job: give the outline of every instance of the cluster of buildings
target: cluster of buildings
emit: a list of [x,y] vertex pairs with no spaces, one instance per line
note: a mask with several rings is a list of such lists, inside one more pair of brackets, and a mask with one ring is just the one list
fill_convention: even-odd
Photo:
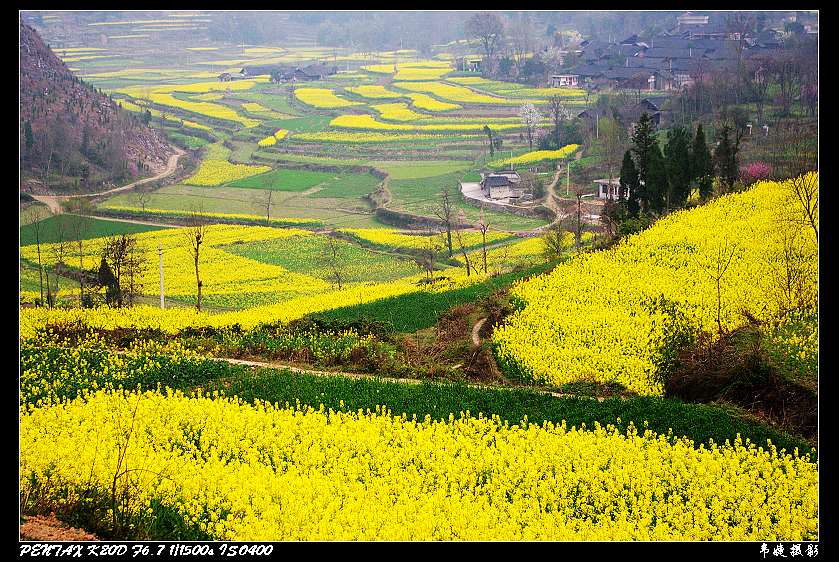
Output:
[[217,78],[221,81],[230,81],[244,79],[260,75],[270,75],[273,81],[311,81],[322,80],[329,76],[336,74],[338,70],[338,66],[330,66],[318,63],[302,67],[295,67],[279,65],[261,65],[247,66],[243,67],[239,73],[223,73]]
[[[479,198],[487,201],[511,205],[515,205],[535,201],[531,186],[524,182],[517,171],[501,171],[499,172],[481,172],[481,180],[477,185],[480,191],[466,188],[467,184],[461,184],[461,191],[469,195],[474,199]],[[602,199],[619,200],[620,183],[619,178],[608,179],[604,178],[592,181],[597,187],[597,198]],[[624,198],[628,197],[629,193],[624,193]]]
[[[741,33],[728,23],[727,14],[702,15],[687,12],[677,18],[676,28],[646,39],[633,35],[619,42],[592,40],[583,41],[575,52],[579,63],[566,74],[556,74],[551,77],[551,86],[584,86],[592,90],[615,88],[657,91],[680,89],[693,83],[696,78],[705,74],[730,68],[739,60],[757,57],[773,58],[783,51],[782,31],[767,27],[756,33]],[[817,17],[814,23],[806,26],[807,33],[818,33]]]

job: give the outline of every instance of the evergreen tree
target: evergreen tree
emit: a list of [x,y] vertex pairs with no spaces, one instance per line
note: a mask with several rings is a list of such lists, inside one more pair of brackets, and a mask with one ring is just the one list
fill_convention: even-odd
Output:
[[628,199],[627,204],[627,209],[632,216],[637,216],[639,209],[638,194],[639,188],[638,177],[638,173],[629,150],[627,150],[624,155],[620,172],[619,185],[619,200]]
[[728,124],[724,124],[721,130],[719,143],[716,148],[714,155],[714,159],[718,175],[726,191],[730,191],[733,187],[738,177],[737,153],[739,149],[736,142],[733,144],[730,138],[731,128]]
[[639,184],[638,197],[642,210],[646,213],[649,207],[649,203],[647,194],[648,190],[648,178],[651,156],[654,146],[657,150],[658,146],[655,135],[654,126],[648,114],[643,113],[635,127],[632,137],[632,150],[637,171]]
[[713,169],[710,151],[707,146],[704,131],[701,124],[698,124],[691,152],[691,179],[697,183],[700,197],[704,200],[711,196],[713,185]]
[[118,282],[104,256],[101,259],[97,277],[98,285],[106,289],[106,294],[105,296],[107,304],[112,305],[117,304],[119,300],[119,294],[120,290]]
[[24,125],[25,158],[30,165],[31,169],[32,151],[34,144],[34,137],[31,126],[31,123],[27,120]]
[[683,207],[690,195],[691,167],[688,132],[682,127],[676,127],[668,132],[668,140],[664,152],[666,169],[668,181],[668,188],[666,200],[666,209]]
[[669,188],[667,172],[663,156],[657,142],[650,151],[646,184],[644,189],[648,206],[648,210],[660,215],[665,209],[667,194]]

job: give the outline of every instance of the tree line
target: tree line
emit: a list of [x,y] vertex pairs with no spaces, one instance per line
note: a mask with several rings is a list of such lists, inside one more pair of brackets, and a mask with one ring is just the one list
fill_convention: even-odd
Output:
[[697,202],[704,202],[713,195],[715,188],[723,194],[734,189],[739,176],[738,155],[741,137],[725,122],[719,131],[719,139],[713,151],[709,149],[702,125],[698,124],[693,134],[684,126],[676,126],[668,130],[663,150],[650,115],[644,112],[634,128],[631,138],[631,147],[623,154],[616,200],[607,202],[603,215],[608,231],[614,236],[626,235],[651,224],[655,218],[688,205],[695,190]]

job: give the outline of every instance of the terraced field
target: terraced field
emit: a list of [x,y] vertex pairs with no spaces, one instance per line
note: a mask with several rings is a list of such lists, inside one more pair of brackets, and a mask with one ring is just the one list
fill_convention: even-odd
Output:
[[[765,376],[779,389],[795,388],[795,406],[818,398],[818,245],[802,218],[777,214],[792,207],[789,182],[764,182],[670,217],[602,252],[591,231],[559,234],[563,255],[550,254],[547,214],[478,207],[459,194],[460,181],[477,181],[485,168],[536,168],[546,180],[582,146],[544,152],[526,142],[518,108],[528,101],[543,111],[552,95],[579,109],[595,101],[577,88],[536,88],[455,70],[452,60],[478,47],[465,40],[420,53],[409,49],[370,53],[315,46],[316,35],[289,16],[283,45],[235,45],[192,40],[218,13],[192,10],[141,18],[122,14],[87,25],[87,36],[110,38],[63,48],[59,54],[84,77],[189,151],[171,184],[95,199],[95,218],[63,214],[44,219],[20,230],[20,507],[23,518],[45,512],[113,539],[253,541],[330,540],[816,541],[820,533],[817,436],[783,419],[726,402],[692,403],[669,395],[664,380],[685,351],[761,349],[748,356],[733,392]],[[325,61],[341,70],[313,81],[272,82],[269,75],[241,76],[242,67],[278,64],[300,66]],[[708,275],[739,231],[753,235],[735,247],[728,277]],[[448,252],[441,193],[448,192],[455,242]],[[786,315],[791,296],[779,274],[794,273],[798,312]],[[165,55],[155,45],[161,37],[184,37]],[[129,290],[137,295],[134,305],[119,307],[114,295]],[[487,127],[503,148],[489,153]],[[119,235],[135,241],[120,254]]]

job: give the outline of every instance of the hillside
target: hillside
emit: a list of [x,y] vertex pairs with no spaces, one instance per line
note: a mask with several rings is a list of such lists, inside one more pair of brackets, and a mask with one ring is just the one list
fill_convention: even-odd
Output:
[[22,160],[21,191],[41,193],[48,190],[93,189],[107,184],[123,182],[131,177],[146,176],[164,168],[171,149],[159,133],[145,126],[140,118],[123,111],[109,98],[74,76],[66,66],[49,48],[34,29],[20,23],[20,141]]

